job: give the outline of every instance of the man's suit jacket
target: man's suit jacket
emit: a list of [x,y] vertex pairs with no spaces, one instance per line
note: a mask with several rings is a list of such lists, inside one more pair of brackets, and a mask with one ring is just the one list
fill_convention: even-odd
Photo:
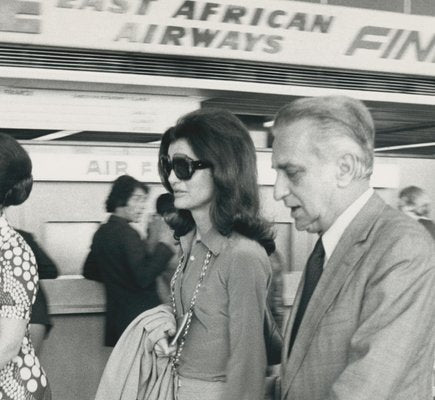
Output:
[[[431,400],[431,376],[433,363],[435,332],[435,252],[431,238],[421,225],[385,204],[375,193],[347,228],[330,258],[307,308],[298,332],[290,357],[287,356],[291,332],[296,312],[293,312],[286,329],[281,378],[281,398],[288,400]],[[302,282],[295,299],[294,311],[300,303]]]
[[152,253],[148,251],[146,244],[140,237],[137,231],[131,227],[126,219],[112,215],[106,223],[101,225],[93,237],[91,248],[84,265],[83,274],[86,278],[101,281],[105,284],[106,296],[106,316],[105,345],[114,346],[125,329],[133,319],[141,313],[160,304],[156,286],[156,277],[164,271],[174,253],[165,245],[160,242]]

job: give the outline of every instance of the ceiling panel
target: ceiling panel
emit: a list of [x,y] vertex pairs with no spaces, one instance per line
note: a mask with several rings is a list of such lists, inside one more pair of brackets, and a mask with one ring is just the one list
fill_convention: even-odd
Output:
[[[364,102],[370,110],[374,119],[376,129],[375,148],[379,149],[384,147],[435,143],[435,106],[397,103],[379,102]],[[203,102],[204,107],[220,107],[228,109],[236,114],[252,129],[257,129],[266,121],[271,121],[274,115],[278,109],[296,97],[284,97],[273,96],[269,98],[262,95],[253,98],[227,97],[212,98]],[[399,150],[384,151],[381,153],[388,154],[416,157],[435,158],[435,146],[428,147],[416,147]]]
[[[376,129],[375,147],[380,150],[386,147],[397,146],[410,146],[421,145],[421,147],[414,147],[384,151],[381,153],[386,154],[415,157],[435,158],[435,110],[435,106],[408,104],[400,104],[380,102],[366,102],[374,118]],[[279,108],[295,97],[266,95],[246,95],[228,96],[210,98],[202,103],[202,107],[218,107],[227,109],[239,116],[249,129],[257,131],[261,130],[268,131],[264,123],[272,120],[274,115]],[[81,131],[80,132],[55,139],[59,141],[134,143],[146,143],[158,141],[161,136],[161,132],[152,133]],[[56,132],[52,130],[12,129],[4,129],[0,127],[0,131],[11,135],[20,140],[37,140]],[[269,146],[273,140],[269,131]],[[430,142],[433,146],[422,146]]]

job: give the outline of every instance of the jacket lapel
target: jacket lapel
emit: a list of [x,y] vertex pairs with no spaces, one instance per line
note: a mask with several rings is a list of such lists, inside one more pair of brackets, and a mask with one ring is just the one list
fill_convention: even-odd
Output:
[[[284,351],[282,359],[286,360],[282,376],[282,393],[284,400],[292,382],[301,366],[320,320],[337,295],[344,284],[348,276],[361,258],[365,253],[367,249],[365,242],[370,231],[384,209],[385,204],[375,193],[346,229],[341,237],[324,270],[305,312],[289,359],[287,355],[291,332],[296,312],[293,312],[286,330]],[[296,311],[299,304],[305,275],[304,273],[298,289],[293,311]]]
[[[305,276],[306,272],[304,268],[304,270],[299,283],[290,315],[288,322],[285,327],[284,334],[284,342],[282,348],[282,353],[281,360],[288,360],[288,355],[290,342],[291,332],[293,327],[296,314],[296,310],[298,309],[300,302],[303,288],[303,284],[305,280]],[[282,363],[282,368],[285,368],[287,366],[286,363]]]

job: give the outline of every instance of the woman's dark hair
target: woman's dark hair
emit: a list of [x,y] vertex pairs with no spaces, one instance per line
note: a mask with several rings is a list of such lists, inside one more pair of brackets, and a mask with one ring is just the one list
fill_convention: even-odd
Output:
[[[212,166],[212,174],[215,190],[215,194],[210,209],[210,217],[215,228],[224,236],[228,236],[235,231],[260,243],[270,255],[275,249],[275,244],[270,225],[260,217],[255,147],[248,131],[239,119],[229,112],[221,109],[202,109],[190,113],[181,118],[174,127],[167,130],[163,135],[159,152],[159,157],[167,155],[170,144],[181,139],[185,139],[191,147],[196,156],[201,160],[210,162]],[[185,222],[179,226],[182,231],[175,229],[175,235],[179,237],[194,229],[195,223],[189,210],[179,210],[180,215]],[[159,172],[163,184],[168,191],[172,193],[172,188],[159,163]]]
[[32,189],[33,184],[32,169],[32,164],[29,155],[19,143],[15,139],[8,135],[0,133],[0,204],[4,207],[21,204],[27,199]]
[[132,195],[135,189],[139,188],[140,189],[147,193],[150,191],[147,185],[143,183],[128,175],[122,175],[117,178],[114,182],[108,197],[106,201],[106,212],[112,213],[119,207],[124,207]]

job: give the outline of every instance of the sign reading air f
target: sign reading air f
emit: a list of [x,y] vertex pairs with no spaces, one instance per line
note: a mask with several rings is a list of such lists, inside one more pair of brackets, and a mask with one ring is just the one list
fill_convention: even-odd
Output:
[[33,16],[41,16],[41,5],[38,1],[16,0],[0,0],[0,31],[7,32],[38,34],[41,32],[41,22],[40,18],[36,18]]

